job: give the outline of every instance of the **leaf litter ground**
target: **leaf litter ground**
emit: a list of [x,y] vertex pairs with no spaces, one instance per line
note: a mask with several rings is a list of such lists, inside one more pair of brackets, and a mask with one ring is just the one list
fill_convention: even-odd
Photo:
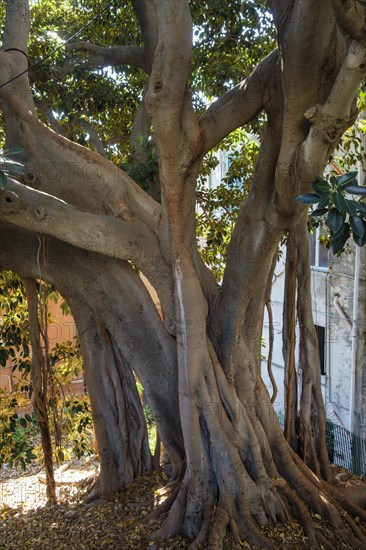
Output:
[[[157,530],[162,520],[144,521],[156,504],[161,502],[167,478],[162,471],[151,471],[127,486],[123,492],[115,497],[114,501],[88,507],[83,504],[83,499],[88,492],[97,474],[97,464],[92,461],[76,461],[59,469],[56,474],[58,503],[54,505],[47,505],[45,486],[40,468],[34,467],[21,474],[16,470],[0,472],[0,550],[94,550],[105,549],[168,550],[189,548],[189,541],[182,537],[160,542],[150,540],[152,533]],[[282,549],[293,549],[310,548],[302,529],[295,520],[287,523],[265,528],[264,532]],[[317,525],[332,543],[335,549],[345,548],[333,533],[330,525],[316,517]],[[245,543],[241,545],[235,544],[228,535],[224,542],[223,550],[233,550],[245,548],[255,548]]]

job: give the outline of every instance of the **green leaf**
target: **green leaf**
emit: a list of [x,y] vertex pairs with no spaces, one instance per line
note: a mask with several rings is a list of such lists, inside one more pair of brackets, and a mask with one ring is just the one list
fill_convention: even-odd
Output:
[[354,242],[359,246],[362,247],[366,244],[366,230],[364,234],[362,237],[357,236],[354,232],[353,235]]
[[311,215],[313,218],[318,217],[325,215],[328,211],[328,209],[326,208],[319,208],[315,210],[311,213]]
[[331,236],[331,245],[333,253],[333,254],[337,254],[339,252],[343,250],[344,246],[348,239],[350,235],[350,229],[349,224],[345,223],[344,224],[341,231],[340,231],[338,235],[337,235],[332,238]]
[[335,234],[337,234],[340,230],[343,224],[343,218],[341,214],[334,208],[333,208],[329,211],[327,221],[328,221],[328,225],[331,231]]
[[319,202],[321,198],[320,194],[314,193],[306,193],[308,194],[304,194],[300,195],[294,199],[295,201],[300,203],[303,204],[315,204]]
[[328,182],[322,178],[320,177],[316,177],[312,182],[311,184],[313,189],[316,193],[325,193],[329,194],[330,186]]
[[359,201],[351,201],[354,206],[361,212],[365,214],[366,214],[366,204]]
[[28,427],[27,426],[27,422],[25,418],[21,418],[19,422],[20,422],[20,425],[24,428]]
[[16,162],[12,162],[8,164],[8,169],[10,173],[15,175],[24,173],[24,166],[21,164]]
[[320,209],[322,209],[328,207],[329,203],[329,196],[327,195],[325,196],[323,196],[319,202],[318,207]]
[[338,211],[341,212],[346,208],[345,204],[345,200],[342,194],[343,193],[337,192],[334,193],[332,197],[333,202]]
[[24,357],[28,357],[29,355],[29,347],[27,343],[25,342],[23,342],[23,355]]
[[345,199],[345,208],[346,212],[352,216],[356,216],[357,214],[357,210],[354,204],[355,201]]
[[357,171],[355,171],[345,174],[338,178],[337,183],[337,185],[338,189],[342,190],[354,180],[357,181],[357,177],[358,173]]
[[3,171],[1,169],[0,171],[0,188],[5,188],[5,187],[7,184],[7,177]]
[[352,230],[353,234],[354,234],[359,237],[362,238],[365,232],[365,226],[363,220],[358,216],[351,216],[350,219],[350,223]]
[[18,147],[14,147],[5,152],[7,156],[9,156],[16,155],[21,153],[25,150],[22,148]]
[[366,196],[366,187],[364,187],[356,185],[349,185],[351,186],[347,186],[346,189],[347,193],[354,194],[352,195]]
[[36,459],[37,457],[32,451],[31,449],[29,452],[29,449],[26,453],[27,458],[32,459]]
[[0,348],[0,365],[3,367],[5,367],[8,356],[8,352],[3,348]]

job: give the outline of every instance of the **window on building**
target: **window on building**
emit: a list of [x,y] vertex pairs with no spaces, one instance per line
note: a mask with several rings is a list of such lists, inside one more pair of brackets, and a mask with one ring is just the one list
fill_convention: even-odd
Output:
[[329,265],[329,252],[319,241],[320,232],[320,228],[318,226],[309,237],[310,253],[310,264],[312,268],[319,269],[328,269]]
[[321,374],[324,375],[326,374],[325,365],[325,327],[320,326],[318,325],[314,325],[317,334],[319,350],[320,365],[321,369]]

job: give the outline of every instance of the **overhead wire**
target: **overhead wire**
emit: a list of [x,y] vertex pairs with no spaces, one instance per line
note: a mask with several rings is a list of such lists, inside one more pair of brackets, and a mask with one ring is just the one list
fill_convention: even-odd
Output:
[[[92,25],[95,21],[109,9],[113,3],[113,0],[107,4],[108,5],[99,12],[87,23],[77,31],[62,44],[54,49],[48,54],[38,61],[31,65],[26,69],[13,77],[4,83],[0,85],[0,89],[11,83],[17,79],[33,70],[35,68],[39,66],[54,55],[56,53],[62,49],[75,38],[87,28]],[[28,58],[27,54],[21,50],[19,50],[16,48],[10,48],[4,51],[12,51],[14,50],[19,51],[25,55]]]

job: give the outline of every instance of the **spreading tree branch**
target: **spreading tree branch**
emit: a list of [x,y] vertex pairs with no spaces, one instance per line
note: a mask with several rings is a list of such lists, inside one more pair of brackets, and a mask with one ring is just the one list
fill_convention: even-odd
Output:
[[146,61],[147,71],[150,75],[152,68],[156,46],[157,46],[158,34],[155,9],[151,0],[132,0],[132,5],[139,22],[144,42],[145,59]]
[[104,144],[98,133],[93,126],[93,125],[83,118],[72,117],[71,121],[73,125],[78,127],[82,129],[90,135],[88,140],[94,150],[103,157],[107,158],[107,156]]
[[258,115],[263,107],[263,96],[270,79],[274,73],[278,60],[278,52],[276,49],[264,59],[256,68],[251,75],[239,84],[212,103],[200,120],[201,126],[205,134],[204,154],[210,150],[233,130],[247,123]]
[[36,106],[41,112],[49,123],[52,130],[61,135],[64,135],[61,127],[53,113],[52,109],[42,101],[40,99],[36,98],[35,98],[35,104]]
[[130,137],[126,135],[118,135],[105,139],[107,140],[103,140],[103,144],[105,147],[110,146],[121,143],[126,143],[130,141]]
[[[61,200],[21,184],[14,180],[9,178],[6,188],[0,191],[0,218],[23,228],[55,237],[74,246],[99,253],[122,260],[129,260],[138,265],[157,289],[164,302],[167,303],[169,289],[169,271],[162,259],[157,239],[152,232],[139,221],[135,219],[125,221],[112,216],[98,215],[80,211]],[[160,278],[156,265],[163,269]],[[168,285],[166,290],[161,290],[163,280],[163,286]]]
[[[160,216],[160,205],[125,173],[111,162],[95,152],[65,138],[57,134],[38,120],[36,116],[16,97],[11,95],[7,98],[9,113],[9,136],[11,136],[11,146],[24,146],[24,152],[18,158],[25,161],[27,171],[34,171],[34,178],[42,190],[63,200],[83,210],[96,213],[109,213],[124,219],[137,218],[157,233]],[[49,177],[48,166],[55,169],[57,177],[53,174]]]
[[[28,44],[30,23],[29,14],[29,6],[27,0],[7,0],[6,7],[5,30],[4,29],[2,44],[3,50],[0,54],[0,82],[2,86],[0,93],[1,98],[7,95],[18,95],[32,112],[35,110],[33,98],[30,90],[27,71],[28,69]],[[5,127],[6,139],[8,142],[8,120],[5,116]],[[22,146],[22,143],[13,144],[7,142],[5,147]]]
[[21,52],[26,56],[28,52],[28,40],[30,24],[29,13],[29,8],[28,1],[24,0],[6,0],[6,23],[3,38],[3,48],[5,51],[10,50]]
[[326,102],[322,105],[317,105],[307,111],[304,115],[312,125],[308,135],[301,148],[299,158],[300,165],[306,167],[307,171],[302,180],[306,186],[319,172],[319,158],[324,164],[338,143],[342,134],[354,121],[357,113],[354,102],[362,79],[366,73],[366,45],[352,41],[331,91]]
[[99,67],[103,67],[125,65],[129,65],[141,68],[146,71],[146,66],[144,58],[144,52],[143,48],[135,46],[120,46],[104,47],[84,41],[80,41],[67,44],[66,49],[67,53],[83,51],[87,53],[89,62],[93,65]]

